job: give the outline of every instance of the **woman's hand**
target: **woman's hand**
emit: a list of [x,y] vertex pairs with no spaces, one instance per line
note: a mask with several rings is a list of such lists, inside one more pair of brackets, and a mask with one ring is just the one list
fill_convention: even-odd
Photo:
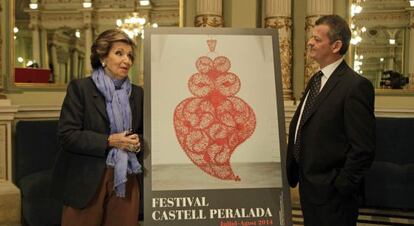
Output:
[[111,134],[108,138],[108,142],[110,147],[114,147],[120,149],[133,152],[137,152],[138,151],[140,147],[140,143],[139,138],[137,134],[130,134],[129,136],[127,131],[119,133],[113,134]]

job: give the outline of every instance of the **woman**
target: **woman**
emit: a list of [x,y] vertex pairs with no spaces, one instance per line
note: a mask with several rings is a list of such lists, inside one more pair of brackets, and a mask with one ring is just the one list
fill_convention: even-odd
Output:
[[128,72],[133,63],[135,45],[127,34],[117,29],[113,29],[102,32],[91,47],[91,62],[93,71],[90,77],[72,81],[68,86],[67,93],[63,103],[59,123],[58,137],[62,148],[56,160],[53,178],[53,195],[63,202],[62,226],[94,226],[102,225],[109,226],[114,225],[137,226],[140,192],[138,178],[141,174],[141,165],[136,158],[142,142],[143,92],[142,88],[131,84],[128,78]]

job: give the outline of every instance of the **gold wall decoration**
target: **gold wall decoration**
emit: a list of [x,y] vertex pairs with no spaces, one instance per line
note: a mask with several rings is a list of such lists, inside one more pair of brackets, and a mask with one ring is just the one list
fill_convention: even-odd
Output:
[[[320,68],[317,62],[310,57],[308,51],[305,51],[305,67],[304,80],[305,88],[307,84],[312,75],[316,73]],[[315,16],[310,16],[306,17],[305,25],[306,35],[306,43],[305,45],[307,49],[307,41],[310,39],[312,30],[315,26],[315,24],[316,20],[321,16],[313,15]]]
[[276,17],[269,17],[265,18],[265,27],[268,28],[278,29],[279,33],[279,45],[281,64],[281,68],[283,91],[283,95],[285,100],[289,100],[293,98],[292,83],[292,46],[291,35],[292,19],[289,17],[278,16]]
[[267,28],[271,28],[280,29],[284,28],[286,32],[290,32],[292,25],[292,19],[289,17],[284,17],[280,16],[282,17],[269,17],[265,18],[265,27]]
[[195,17],[195,19],[194,23],[195,27],[223,27],[224,25],[224,21],[222,17],[223,16],[213,15],[199,15]]
[[280,53],[281,65],[282,83],[283,87],[283,94],[285,99],[291,99],[292,97],[292,44],[290,39],[284,38],[279,40]]

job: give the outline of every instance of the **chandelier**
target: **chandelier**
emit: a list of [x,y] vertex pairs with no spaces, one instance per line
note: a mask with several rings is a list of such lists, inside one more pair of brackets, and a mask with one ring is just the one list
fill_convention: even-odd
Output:
[[117,19],[116,22],[117,27],[126,33],[130,38],[134,38],[138,37],[143,39],[144,37],[144,28],[146,27],[150,27],[150,26],[155,28],[159,26],[158,25],[157,23],[150,24],[145,17],[141,17],[138,12],[135,12],[131,14],[133,15],[127,18],[123,19]]
[[366,32],[367,31],[366,27],[362,26],[362,27],[358,26],[356,22],[356,15],[360,14],[362,12],[363,8],[360,4],[365,0],[354,0],[351,6],[351,18],[352,22],[350,27],[351,31],[351,38],[350,43],[355,46],[354,48],[355,50],[354,56],[353,69],[360,74],[363,74],[362,68],[364,56],[362,54],[358,55],[356,50],[356,46],[360,44],[362,41],[362,34]]
[[352,4],[351,7],[351,16],[352,20],[351,27],[352,36],[351,39],[351,43],[352,45],[356,45],[360,43],[362,40],[362,33],[366,32],[366,28],[364,27],[358,27],[355,23],[355,16],[361,12],[363,8],[360,5],[362,0],[358,0]]

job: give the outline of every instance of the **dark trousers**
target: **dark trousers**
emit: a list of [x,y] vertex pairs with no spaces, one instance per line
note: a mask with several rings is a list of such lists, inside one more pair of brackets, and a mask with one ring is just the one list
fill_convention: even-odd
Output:
[[304,220],[304,225],[307,226],[356,226],[358,214],[358,205],[357,198],[353,196],[346,197],[338,196],[330,200],[323,204],[315,204],[308,201],[301,195],[300,199]]
[[120,198],[116,196],[113,185],[113,175],[114,173],[113,168],[107,168],[99,189],[95,197],[88,205],[85,209],[76,209],[69,206],[64,206],[62,216],[62,226],[120,226],[118,225],[127,226],[138,226],[139,201],[139,187],[136,175],[128,175],[127,179],[128,179],[126,186],[126,198]]

